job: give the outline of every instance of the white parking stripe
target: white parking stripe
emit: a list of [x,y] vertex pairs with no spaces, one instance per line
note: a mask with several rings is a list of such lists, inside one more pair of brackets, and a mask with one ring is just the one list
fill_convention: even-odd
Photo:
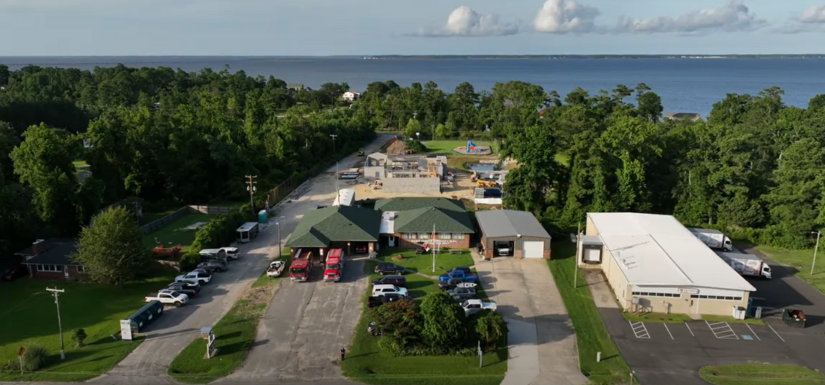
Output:
[[647,329],[644,323],[642,322],[635,322],[628,321],[633,331],[636,338],[645,339],[650,339],[650,337]]
[[753,334],[757,339],[761,341],[761,339],[759,337],[751,327],[747,324],[745,324],[748,328]]
[[711,323],[707,321],[705,322],[711,330],[715,337],[719,339],[739,339],[738,335],[733,330],[727,322],[719,322]]
[[694,338],[695,336],[691,329],[687,323],[685,323],[685,325],[688,329],[690,333]]
[[674,338],[669,329],[667,325],[668,324],[663,323],[663,324],[665,327],[667,331],[670,336],[671,339],[674,340]]
[[785,341],[779,334],[770,324],[766,323],[765,323],[784,343]]

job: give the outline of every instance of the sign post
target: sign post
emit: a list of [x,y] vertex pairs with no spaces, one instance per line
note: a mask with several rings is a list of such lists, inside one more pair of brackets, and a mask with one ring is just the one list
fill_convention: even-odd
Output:
[[18,349],[17,353],[19,360],[20,366],[20,370],[21,374],[24,374],[23,363],[23,358],[22,358],[25,352],[25,347],[21,346]]
[[121,336],[121,340],[126,341],[132,341],[133,338],[131,324],[131,320],[126,319],[128,320],[121,320],[120,322]]

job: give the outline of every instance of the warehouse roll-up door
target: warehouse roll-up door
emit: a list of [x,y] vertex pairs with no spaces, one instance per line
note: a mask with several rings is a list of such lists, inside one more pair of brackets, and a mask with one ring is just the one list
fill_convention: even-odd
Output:
[[538,241],[527,241],[523,243],[523,258],[543,258],[544,242]]
[[587,263],[601,263],[600,256],[601,249],[592,248],[588,248],[584,250],[585,255],[584,256],[584,262]]

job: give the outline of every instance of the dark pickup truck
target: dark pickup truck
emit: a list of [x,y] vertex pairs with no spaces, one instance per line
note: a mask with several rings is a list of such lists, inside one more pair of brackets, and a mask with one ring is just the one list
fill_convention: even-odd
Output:
[[377,307],[387,303],[399,301],[403,300],[408,301],[412,300],[408,297],[397,294],[392,293],[388,293],[381,296],[372,296],[368,297],[367,302],[368,307],[371,308]]

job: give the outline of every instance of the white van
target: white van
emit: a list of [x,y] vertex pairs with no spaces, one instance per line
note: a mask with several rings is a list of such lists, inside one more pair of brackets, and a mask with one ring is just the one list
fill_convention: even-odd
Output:
[[249,242],[257,237],[259,230],[259,224],[256,222],[246,222],[237,229],[236,230],[236,237],[237,241],[241,243],[245,243]]
[[398,294],[404,296],[409,296],[408,291],[406,288],[397,287],[397,286],[389,284],[378,284],[373,286],[372,292],[372,296],[382,296],[389,293],[394,294]]

